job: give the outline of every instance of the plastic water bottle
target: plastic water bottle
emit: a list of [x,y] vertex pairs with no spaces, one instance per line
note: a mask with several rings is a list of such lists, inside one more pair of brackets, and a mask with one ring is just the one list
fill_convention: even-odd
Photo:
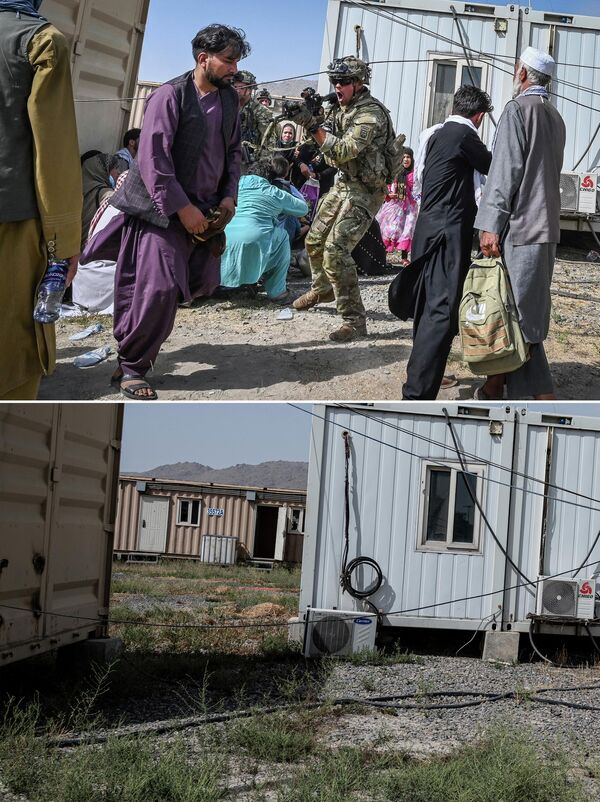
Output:
[[66,287],[66,279],[69,265],[69,261],[51,259],[48,264],[47,270],[42,280],[38,292],[37,301],[32,318],[37,322],[44,324],[53,323],[59,319],[61,306]]

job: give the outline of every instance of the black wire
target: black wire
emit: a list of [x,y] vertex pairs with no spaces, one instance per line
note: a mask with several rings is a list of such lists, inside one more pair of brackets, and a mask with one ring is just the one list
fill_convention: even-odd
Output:
[[[519,575],[530,584],[534,586],[534,582],[527,577],[523,572],[514,562],[497,536],[488,519],[479,500],[478,500],[465,476],[464,484],[472,501],[478,509],[492,537],[508,562]],[[463,473],[468,474],[468,471],[463,459],[456,436],[447,409],[443,408],[443,412],[446,418],[446,422],[449,428],[454,445]]]
[[[600,503],[600,499],[564,487],[553,483],[546,483],[544,479],[540,479],[488,459],[483,458],[478,455],[462,450],[463,455],[489,467],[495,468],[535,483],[541,484],[555,490],[569,494],[593,502]],[[446,450],[453,450],[451,446],[421,434],[403,428],[381,418],[376,417],[361,409],[338,403],[334,406],[349,412],[357,414],[367,419],[392,429],[400,433],[436,446]],[[500,484],[514,490],[528,493],[550,499],[554,498],[548,494],[529,491],[512,484],[503,483],[490,478],[485,480]],[[596,509],[575,504],[583,509],[600,512],[600,508]],[[404,452],[412,455],[419,459],[419,455],[412,452]],[[561,503],[572,504],[571,502],[555,499]],[[383,441],[377,441],[382,444],[389,445]]]
[[[421,456],[414,452],[351,428],[292,403],[288,403],[289,406],[301,412],[340,428],[345,428],[352,433],[360,436],[365,439],[390,448],[395,451],[421,459]],[[563,499],[554,498],[548,494],[526,489],[489,477],[483,476],[482,480],[496,485],[507,487],[516,491],[554,500],[554,502],[576,507],[593,512],[600,512],[600,508],[594,508]],[[412,437],[425,440],[446,450],[452,450],[450,446],[395,426],[368,415],[360,410],[348,407],[339,403],[336,407],[358,414],[386,425]],[[509,470],[509,469],[465,452],[466,457],[471,456],[482,464]],[[551,486],[566,493],[597,501],[598,500],[556,485]],[[447,467],[447,461],[427,456],[428,461],[442,467]],[[532,481],[540,483],[539,479],[523,474],[516,474]]]
[[529,633],[529,640],[532,647],[535,653],[545,662],[551,665],[555,666],[556,664],[551,660],[541,653],[535,644],[533,638],[534,619],[530,620]]
[[[443,35],[419,25],[410,20],[394,15],[388,15],[380,8],[372,6],[371,3],[355,0],[344,0],[347,4],[363,10],[367,9],[376,16],[380,17],[391,23],[400,24],[409,29],[426,34],[440,40],[457,47],[461,47],[461,43]],[[508,62],[507,58],[483,51],[468,47],[465,49],[477,55],[486,57],[493,61],[498,60],[504,63]],[[581,102],[553,91],[553,96],[570,102],[581,107],[594,111],[598,111],[596,107]],[[507,74],[513,74],[512,70],[504,69],[492,63],[491,67]],[[586,88],[572,83],[571,87],[583,91],[588,91]],[[588,68],[584,65],[575,65],[584,68]],[[566,85],[567,81],[561,81]],[[556,82],[561,82],[557,78]],[[596,90],[591,90],[594,94]]]
[[600,538],[600,530],[599,530],[595,539],[587,555],[582,564],[573,575],[573,578],[575,578],[582,568],[587,562]]

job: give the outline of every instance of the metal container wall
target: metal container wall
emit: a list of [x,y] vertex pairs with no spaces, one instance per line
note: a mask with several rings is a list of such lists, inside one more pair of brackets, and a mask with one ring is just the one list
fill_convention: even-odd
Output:
[[[401,625],[474,628],[483,618],[495,612],[503,601],[505,558],[479,521],[480,548],[476,553],[427,551],[419,547],[423,466],[431,459],[457,468],[458,462],[446,421],[439,406],[424,414],[422,405],[404,404],[399,412],[383,405],[350,411],[328,406],[316,409],[312,435],[300,607],[302,613],[309,606],[318,608],[361,609],[360,603],[342,592],[339,581],[344,541],[344,430],[351,433],[349,560],[359,555],[375,559],[382,568],[385,583],[370,600],[385,613],[387,623]],[[490,410],[487,418],[478,409],[446,404],[462,448],[475,456],[467,464],[479,465],[484,474],[482,504],[502,544],[507,547],[510,483],[502,469],[512,465],[514,421],[506,408]],[[450,604],[444,602],[489,593],[497,588],[499,593]],[[501,433],[490,433],[492,420]],[[495,462],[498,467],[483,464],[481,460]]]
[[205,535],[202,539],[201,560],[204,563],[222,565],[233,565],[236,561],[237,538],[226,536],[209,536]]
[[0,665],[85,638],[102,627],[108,608],[122,418],[122,410],[118,405],[32,404],[2,404],[0,410],[0,604],[0,634]]
[[[457,28],[450,6],[455,5],[464,39],[469,48],[492,56],[470,52],[471,58],[487,66],[487,79],[483,87],[491,96],[497,120],[505,104],[512,98],[512,75],[515,61],[527,45],[548,49],[552,38],[554,56],[559,63],[552,87],[554,91],[593,108],[588,109],[557,97],[555,104],[567,122],[567,139],[564,168],[569,171],[585,150],[600,119],[600,109],[594,96],[584,89],[600,90],[600,72],[592,68],[600,57],[600,21],[598,17],[573,15],[573,24],[560,24],[561,15],[528,10],[526,5],[509,4],[490,6],[485,12],[465,10],[476,5],[448,0],[392,0],[369,9],[356,7],[339,0],[329,0],[320,70],[336,57],[356,53],[356,25],[362,26],[361,56],[373,65],[372,93],[390,109],[397,131],[407,134],[407,144],[416,149],[420,132],[427,127],[427,88],[431,80],[430,63],[438,55],[449,55],[465,60]],[[598,162],[599,148],[595,146],[581,167],[584,171]],[[487,121],[481,132],[482,138],[490,147],[495,128]],[[507,32],[498,34],[494,29],[496,19],[507,20]],[[326,76],[320,78],[319,89],[324,95],[329,91]],[[393,18],[424,28],[427,32],[405,25]],[[582,86],[582,91],[566,85],[566,81]],[[587,68],[567,65],[587,63]]]
[[120,148],[123,135],[128,126],[138,74],[143,38],[150,0],[46,0],[42,9],[45,15],[67,38],[71,46],[72,58],[72,76],[81,152],[91,149],[113,152]]
[[145,103],[150,94],[161,84],[149,82],[139,82],[135,89],[130,118],[128,128],[141,128],[143,123],[145,108]]
[[[245,556],[252,555],[256,522],[256,505],[304,508],[306,495],[296,491],[256,491],[259,497],[258,501],[248,500],[244,489],[230,488],[226,490],[202,485],[139,478],[121,477],[115,544],[115,551],[124,553],[140,551],[140,525],[141,493],[136,489],[139,481],[145,482],[144,495],[168,497],[170,501],[165,556],[201,558],[202,536],[235,536],[239,543],[241,553]],[[177,506],[180,498],[201,501],[199,526],[177,524]],[[223,515],[210,515],[208,510],[223,509]]]
[[[578,573],[579,578],[587,578],[596,572],[596,562],[600,562],[600,543],[586,560],[600,527],[600,421],[577,416],[565,419],[555,415],[528,413],[527,424],[518,425],[519,461],[517,470],[541,481],[536,483],[515,476],[515,484],[522,488],[526,482],[528,494],[516,493],[513,505],[514,540],[522,546],[514,550],[513,559],[530,579],[564,573],[564,579],[570,579],[577,568],[585,562],[594,564]],[[535,611],[535,595],[530,588],[522,587],[511,593],[510,608],[514,610],[514,627],[521,629],[528,628],[527,614]],[[524,584],[523,580],[512,574],[507,585]]]

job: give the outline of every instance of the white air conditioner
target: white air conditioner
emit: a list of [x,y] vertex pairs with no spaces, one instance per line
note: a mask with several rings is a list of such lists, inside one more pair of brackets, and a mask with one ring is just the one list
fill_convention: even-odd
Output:
[[336,656],[347,656],[364,650],[369,651],[374,650],[377,625],[377,615],[370,613],[359,613],[348,611],[309,608],[306,613],[304,640],[304,657],[312,657],[325,655]]
[[539,577],[538,582],[536,611],[538,615],[572,618],[590,620],[594,618],[595,595],[595,579],[571,579]]
[[597,203],[598,175],[593,173],[585,173],[565,172],[560,175],[561,212],[571,213],[592,214],[596,213]]

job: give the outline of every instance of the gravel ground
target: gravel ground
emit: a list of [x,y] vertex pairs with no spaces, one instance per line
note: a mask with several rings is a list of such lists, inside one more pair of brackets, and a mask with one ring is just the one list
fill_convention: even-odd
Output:
[[[153,374],[148,377],[162,400],[366,400],[399,400],[412,343],[410,323],[403,323],[390,315],[387,304],[388,287],[395,273],[392,268],[385,277],[361,277],[361,289],[368,316],[369,337],[349,344],[333,344],[327,336],[340,322],[331,303],[284,321],[278,320],[279,308],[265,299],[211,300],[179,311],[174,329],[161,351]],[[552,323],[547,350],[560,399],[600,399],[600,345],[600,265],[585,261],[586,249],[561,248],[555,270]],[[121,396],[108,384],[115,367],[115,355],[96,367],[80,370],[73,365],[74,357],[103,345],[116,346],[111,334],[112,318],[102,319],[107,331],[79,343],[69,342],[69,336],[90,324],[90,318],[63,319],[57,324],[58,366],[55,374],[42,382],[40,400],[121,400]],[[460,347],[456,340],[448,370],[456,374],[460,385],[439,394],[442,399],[472,399],[476,379],[460,361]],[[290,288],[299,294],[308,288],[308,281],[295,273],[290,274]],[[563,297],[564,292],[583,298]]]

